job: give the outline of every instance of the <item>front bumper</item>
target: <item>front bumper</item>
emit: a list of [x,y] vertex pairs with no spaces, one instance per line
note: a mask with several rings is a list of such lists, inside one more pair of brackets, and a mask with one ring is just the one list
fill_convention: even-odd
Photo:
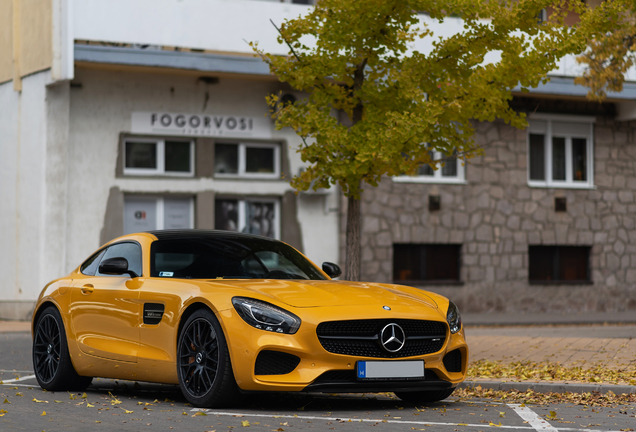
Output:
[[[222,311],[219,317],[226,336],[234,374],[238,386],[245,391],[273,391],[364,392],[430,390],[440,390],[454,387],[465,379],[468,360],[468,347],[465,341],[463,329],[452,336],[448,330],[443,347],[435,353],[418,356],[390,359],[386,358],[360,357],[330,353],[323,348],[316,333],[316,327],[323,321],[364,319],[410,319],[446,321],[438,311],[433,309],[424,317],[421,311],[395,309],[389,312],[381,311],[374,315],[369,314],[369,307],[360,306],[346,307],[312,308],[288,308],[302,318],[302,325],[295,335],[271,333],[251,327],[232,309]],[[426,377],[422,380],[357,380],[355,373],[356,362],[362,360],[374,361],[409,360],[425,360]],[[300,358],[298,365],[289,373],[278,375],[255,375],[255,360],[262,350],[287,353]],[[449,372],[444,365],[444,355],[455,350],[461,350],[461,372]]]

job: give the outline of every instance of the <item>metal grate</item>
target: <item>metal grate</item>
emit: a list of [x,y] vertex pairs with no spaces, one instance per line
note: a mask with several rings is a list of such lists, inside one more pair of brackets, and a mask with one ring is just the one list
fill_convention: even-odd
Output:
[[[318,325],[317,332],[319,340],[324,349],[332,353],[362,357],[387,358],[397,358],[415,356],[437,352],[443,347],[446,337],[447,323],[437,321],[413,320],[399,319],[395,320],[385,319],[377,319],[375,320],[357,320],[325,322]],[[379,334],[384,326],[391,323],[396,323],[404,330],[406,338],[405,345],[400,351],[393,353],[387,351],[380,345]]]
[[456,349],[446,354],[446,355],[443,359],[444,366],[448,372],[462,372],[462,355],[460,349]]
[[276,351],[264,350],[259,353],[255,363],[255,375],[282,375],[290,373],[297,367],[300,362],[300,358],[294,355]]

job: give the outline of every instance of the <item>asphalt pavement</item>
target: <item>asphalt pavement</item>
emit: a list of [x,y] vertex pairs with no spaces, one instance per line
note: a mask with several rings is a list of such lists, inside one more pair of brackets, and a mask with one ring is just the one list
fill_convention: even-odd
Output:
[[[367,431],[371,428],[381,431],[427,430],[445,432],[484,431],[490,429],[529,431],[622,431],[636,429],[636,403],[612,407],[588,407],[564,402],[537,406],[478,399],[461,400],[452,396],[443,402],[420,406],[404,403],[389,393],[361,395],[345,394],[261,394],[247,397],[237,406],[220,409],[200,409],[189,406],[176,386],[98,379],[83,393],[44,392],[34,379],[31,364],[31,340],[29,322],[0,322],[0,430],[51,431],[122,430],[128,431],[151,430],[219,431],[235,429],[262,431],[297,431],[326,430]],[[544,325],[506,326],[467,325],[466,330],[472,361],[481,357],[508,361],[519,358],[544,358],[568,346],[574,355],[589,361],[600,360],[599,352],[592,349],[595,343],[605,344],[604,351],[613,346],[615,359],[628,362],[620,353],[634,347],[631,337],[636,325]],[[542,383],[507,383],[500,380],[497,385],[537,385]],[[553,390],[564,391],[574,389],[559,389],[559,383],[550,383]],[[577,344],[567,345],[569,339],[578,340]],[[487,388],[485,381],[476,384]],[[511,348],[515,342],[526,341]]]

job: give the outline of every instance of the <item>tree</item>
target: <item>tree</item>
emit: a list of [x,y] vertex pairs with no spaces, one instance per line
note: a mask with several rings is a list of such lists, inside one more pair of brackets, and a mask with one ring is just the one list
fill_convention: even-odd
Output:
[[[279,43],[288,44],[289,56],[279,56],[263,53],[255,43],[253,48],[269,65],[272,73],[295,89],[307,92],[308,98],[285,104],[275,94],[267,98],[278,128],[291,127],[303,138],[303,144],[299,151],[308,168],[292,180],[292,185],[299,190],[339,185],[347,198],[347,217],[345,279],[360,280],[360,198],[365,184],[376,186],[382,177],[413,173],[424,163],[437,169],[443,162],[431,160],[431,150],[439,151],[447,157],[472,157],[483,152],[474,142],[472,121],[493,121],[498,118],[520,128],[527,126],[525,115],[514,112],[509,106],[512,89],[519,85],[522,90],[537,86],[556,65],[556,61],[566,54],[583,52],[586,35],[562,24],[568,9],[585,10],[579,2],[539,0],[320,0],[312,11],[305,16],[285,22],[279,30]],[[421,20],[417,11],[426,11],[432,20],[443,22],[453,16],[463,19],[463,29],[455,35],[439,40]],[[548,5],[555,9],[548,22],[540,23],[536,14]],[[413,48],[418,39],[428,40],[428,53]]]
[[[588,98],[599,101],[605,98],[607,91],[622,92],[626,71],[633,66],[636,58],[636,0],[615,0],[610,3],[603,3],[596,7],[599,9],[593,18],[600,24],[597,31],[591,33],[589,48],[576,60],[587,66],[582,76],[575,79],[576,83],[589,87]],[[610,32],[602,24],[601,20],[613,22],[613,27]],[[590,30],[595,28],[594,23],[589,23]]]

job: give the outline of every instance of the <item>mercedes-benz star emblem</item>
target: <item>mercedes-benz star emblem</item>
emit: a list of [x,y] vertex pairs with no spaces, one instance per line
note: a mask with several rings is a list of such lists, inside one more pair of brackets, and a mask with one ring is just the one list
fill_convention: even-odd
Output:
[[404,331],[398,324],[394,323],[390,323],[384,327],[381,331],[380,336],[380,341],[384,349],[389,352],[393,353],[397,352],[403,348],[406,339]]

